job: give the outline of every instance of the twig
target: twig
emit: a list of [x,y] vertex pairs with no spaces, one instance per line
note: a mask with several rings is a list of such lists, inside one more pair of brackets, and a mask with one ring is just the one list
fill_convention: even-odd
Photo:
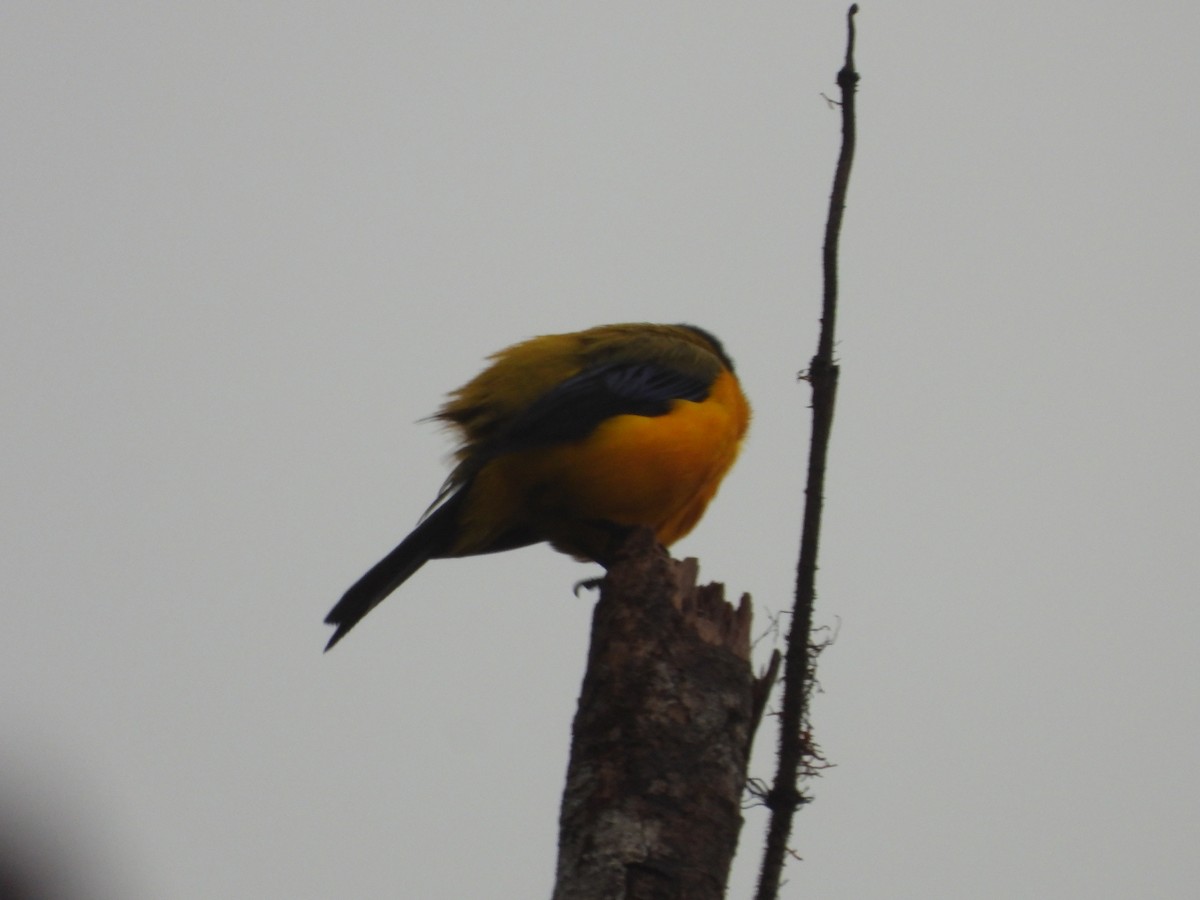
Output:
[[811,383],[813,424],[810,446],[802,536],[797,574],[794,614],[787,643],[777,771],[766,800],[771,816],[755,900],[776,900],[795,812],[807,800],[796,786],[801,770],[810,771],[814,756],[819,759],[807,728],[808,706],[814,683],[815,650],[811,636],[825,469],[839,372],[833,356],[836,315],[838,244],[856,138],[855,119],[855,90],[859,77],[853,59],[855,32],[854,19],[859,7],[854,3],[847,13],[848,40],[844,65],[836,77],[841,94],[842,144],[835,172],[826,225],[823,258],[824,285],[821,327],[817,351],[811,362],[806,379]]

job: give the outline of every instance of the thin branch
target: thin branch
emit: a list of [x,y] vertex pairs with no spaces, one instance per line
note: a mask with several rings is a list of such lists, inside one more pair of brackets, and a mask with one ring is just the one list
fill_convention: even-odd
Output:
[[838,245],[856,139],[855,118],[855,90],[859,77],[853,62],[856,4],[847,13],[848,39],[844,65],[836,77],[841,94],[842,144],[835,172],[826,225],[823,258],[824,282],[821,328],[816,355],[812,359],[807,376],[811,386],[813,420],[794,611],[787,643],[777,771],[766,800],[771,816],[755,900],[774,900],[777,896],[796,810],[807,800],[796,785],[802,771],[812,771],[812,762],[821,760],[808,729],[808,702],[813,689],[816,651],[811,634],[826,461],[839,371],[833,356],[836,322]]

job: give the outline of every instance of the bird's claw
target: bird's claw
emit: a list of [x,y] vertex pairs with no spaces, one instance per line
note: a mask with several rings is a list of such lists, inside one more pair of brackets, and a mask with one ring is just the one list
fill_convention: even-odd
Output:
[[603,582],[603,577],[595,577],[577,581],[572,589],[575,596],[578,598],[581,590],[598,590]]

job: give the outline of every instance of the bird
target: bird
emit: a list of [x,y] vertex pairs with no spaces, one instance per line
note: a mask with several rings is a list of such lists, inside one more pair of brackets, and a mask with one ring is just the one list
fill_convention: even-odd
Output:
[[494,353],[483,372],[450,394],[433,418],[458,433],[452,472],[412,532],[345,592],[324,620],[336,628],[325,649],[334,647],[358,622],[430,560],[493,553],[544,542],[576,559],[609,565],[622,541],[633,528],[650,527],[660,545],[668,546],[692,531],[736,458],[749,425],[750,407],[722,343],[710,332],[689,324],[623,323],[531,338]]

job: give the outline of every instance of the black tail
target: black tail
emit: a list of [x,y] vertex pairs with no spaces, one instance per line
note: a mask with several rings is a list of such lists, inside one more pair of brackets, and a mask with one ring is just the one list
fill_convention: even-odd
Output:
[[393,550],[350,587],[326,617],[325,622],[337,627],[324,650],[329,650],[377,605],[393,592],[430,559],[444,554],[450,547],[457,528],[458,510],[464,493],[460,490],[430,514]]

